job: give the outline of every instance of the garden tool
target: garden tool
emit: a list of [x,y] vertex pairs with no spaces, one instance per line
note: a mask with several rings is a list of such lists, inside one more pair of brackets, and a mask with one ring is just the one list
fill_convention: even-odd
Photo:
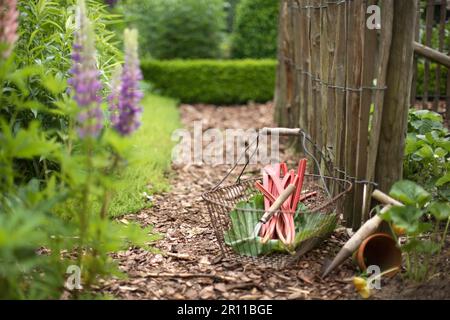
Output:
[[296,186],[293,184],[289,184],[287,187],[280,195],[275,201],[272,205],[261,218],[255,227],[253,234],[256,238],[257,237],[261,229],[262,225],[268,222],[271,218],[279,209],[282,205],[296,189]]
[[[377,215],[369,220],[348,240],[344,246],[339,252],[332,262],[324,267],[324,271],[322,277],[326,277],[332,270],[341,264],[358,249],[362,242],[376,231],[383,221],[378,213]],[[386,212],[393,206],[403,206],[403,204],[380,191],[379,190],[375,190],[372,195],[375,199],[386,205],[381,211],[381,214]]]

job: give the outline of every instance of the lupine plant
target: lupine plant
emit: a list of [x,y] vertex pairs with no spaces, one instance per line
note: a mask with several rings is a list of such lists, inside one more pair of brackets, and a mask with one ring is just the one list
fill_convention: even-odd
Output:
[[[143,95],[139,87],[139,83],[142,79],[142,73],[140,69],[138,53],[137,30],[132,30],[126,29],[124,33],[125,45],[125,63],[121,73],[119,81],[117,78],[113,80],[113,86],[111,95],[109,97],[112,124],[117,131],[123,135],[129,135],[139,128],[140,124],[140,116],[142,112],[141,106],[139,105]],[[117,74],[116,77],[120,76]]]
[[[49,74],[39,63],[19,68],[13,48],[16,35],[1,38],[0,51],[0,105],[2,109],[0,118],[0,298],[18,299],[31,298],[59,298],[65,290],[64,285],[67,266],[74,265],[81,267],[83,291],[71,291],[72,297],[82,298],[90,294],[92,285],[100,278],[120,273],[108,253],[126,249],[129,245],[151,250],[150,244],[159,237],[151,232],[151,228],[142,229],[136,224],[123,225],[109,220],[107,216],[109,201],[115,186],[110,174],[124,164],[127,154],[127,139],[108,126],[104,126],[103,103],[94,39],[84,0],[79,0],[76,13],[77,27],[75,31],[69,86],[58,85],[57,75]],[[66,130],[55,132],[42,126],[37,119],[19,126],[17,115],[22,112],[33,112],[38,107],[40,112],[65,118],[68,124]],[[53,170],[44,169],[43,175],[31,179],[21,171],[20,163],[24,160],[42,162],[45,169],[47,161],[56,164]],[[2,1],[1,16],[9,16],[15,19],[2,19],[0,23],[9,22],[12,26],[17,23],[15,1]],[[51,104],[34,103],[32,91],[44,88],[51,99]],[[121,90],[118,100],[128,101],[129,97],[123,97]],[[96,202],[102,204],[97,211],[92,204]],[[58,135],[65,135],[65,139],[58,139]],[[2,112],[7,107],[8,113]],[[119,118],[123,116],[119,110]]]
[[5,59],[10,55],[13,48],[18,38],[17,32],[18,26],[18,16],[19,14],[17,10],[17,0],[0,0],[0,41],[5,47],[2,54]]
[[117,4],[118,0],[105,0],[105,3],[109,5],[110,8],[111,6],[111,8],[115,6]]
[[100,73],[97,68],[94,36],[91,24],[87,17],[84,2],[81,2],[77,9],[77,27],[73,49],[72,57],[73,61],[73,66],[70,72],[72,76],[69,81],[73,91],[73,97],[80,109],[78,113],[78,131],[81,138],[88,137],[97,137],[103,127],[103,114],[100,105],[102,100],[101,93],[102,85],[99,79]]

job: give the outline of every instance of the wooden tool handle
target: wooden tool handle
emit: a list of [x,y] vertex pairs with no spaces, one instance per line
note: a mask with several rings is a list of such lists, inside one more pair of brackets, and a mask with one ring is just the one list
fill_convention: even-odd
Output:
[[273,134],[277,134],[281,136],[300,136],[302,131],[298,128],[265,128],[261,129],[260,133],[269,135]]
[[279,209],[282,205],[287,199],[295,190],[296,188],[294,184],[290,184],[281,194],[263,216],[260,220],[261,223],[265,224],[272,216],[275,212],[279,210]]
[[[369,220],[354,234],[350,240],[346,243],[345,248],[352,252],[356,250],[365,238],[366,238],[372,234],[377,230],[380,225],[382,221],[380,215],[376,215]],[[379,201],[385,205],[380,213],[382,214],[386,212],[393,206],[403,206],[402,203],[390,197],[384,193],[379,190],[375,190],[372,194],[373,198]]]
[[386,205],[400,206],[404,206],[402,203],[392,198],[379,190],[374,190],[371,196],[380,202]]

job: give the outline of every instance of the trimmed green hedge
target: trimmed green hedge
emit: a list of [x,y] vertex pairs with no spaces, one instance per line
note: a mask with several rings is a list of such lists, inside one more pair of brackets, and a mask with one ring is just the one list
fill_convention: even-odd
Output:
[[276,60],[150,60],[142,62],[141,66],[146,80],[152,83],[154,88],[158,93],[177,98],[183,102],[193,103],[230,104],[245,103],[249,101],[264,102],[272,100],[275,86]]

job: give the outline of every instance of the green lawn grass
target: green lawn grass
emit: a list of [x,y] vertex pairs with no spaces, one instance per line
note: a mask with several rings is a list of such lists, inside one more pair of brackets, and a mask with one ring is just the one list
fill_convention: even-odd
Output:
[[117,176],[117,187],[112,199],[109,212],[111,216],[115,217],[130,213],[134,213],[142,209],[151,205],[143,196],[144,191],[150,194],[167,190],[169,186],[167,174],[170,167],[172,148],[175,144],[171,140],[172,132],[181,126],[176,101],[172,99],[148,94],[142,103],[144,111],[142,118],[142,125],[140,129],[130,137],[131,151],[127,168]]

